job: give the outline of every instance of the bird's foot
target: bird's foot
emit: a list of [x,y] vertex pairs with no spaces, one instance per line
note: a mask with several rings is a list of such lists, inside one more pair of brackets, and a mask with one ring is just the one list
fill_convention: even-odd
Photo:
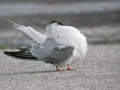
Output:
[[69,66],[67,66],[67,71],[72,71],[77,69],[73,69]]
[[56,66],[56,71],[60,72],[67,71],[73,71],[77,69],[72,69],[70,66],[69,67],[68,65],[66,70],[62,70],[58,68],[60,67]]
[[60,72],[65,71],[60,69],[59,69],[58,65],[57,67],[56,65],[56,71]]

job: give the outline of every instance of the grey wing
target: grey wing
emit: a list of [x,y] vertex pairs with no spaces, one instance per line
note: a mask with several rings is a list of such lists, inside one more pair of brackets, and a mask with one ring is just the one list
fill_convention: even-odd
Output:
[[70,57],[72,55],[74,48],[73,46],[66,46],[59,44],[52,40],[48,40],[42,45],[37,45],[33,46],[31,50],[30,50],[33,56],[37,57],[39,60],[42,60],[46,62],[47,63],[56,64],[64,61]]
[[46,63],[57,64],[58,64],[64,61],[69,58],[72,54],[74,49],[75,48],[71,46],[67,46],[62,48],[56,47],[49,53],[49,55],[44,57]]

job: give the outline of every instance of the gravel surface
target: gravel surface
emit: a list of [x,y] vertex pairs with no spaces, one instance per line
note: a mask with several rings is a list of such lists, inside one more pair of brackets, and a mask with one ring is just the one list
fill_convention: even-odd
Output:
[[[34,61],[28,61],[17,59],[12,58],[4,55],[3,52],[3,50],[0,50],[0,90],[57,90],[55,89],[60,90],[120,90],[120,54],[120,45],[116,45],[118,44],[114,45],[91,45],[90,44],[88,53],[84,61],[77,60],[77,63],[75,63],[71,66],[74,68],[76,68],[76,70],[74,71],[56,72],[54,67],[48,64],[42,63],[44,62]],[[92,50],[92,54],[91,52]]]

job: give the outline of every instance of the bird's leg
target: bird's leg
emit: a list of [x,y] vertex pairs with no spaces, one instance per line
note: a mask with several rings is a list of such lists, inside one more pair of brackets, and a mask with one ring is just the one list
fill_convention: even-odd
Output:
[[58,66],[56,66],[56,70],[59,71],[61,71]]
[[[71,71],[76,69],[71,69],[71,68],[68,64],[67,69],[67,71]],[[56,66],[56,71],[66,71],[64,70],[60,70],[58,66]]]
[[67,70],[71,70],[70,66],[68,64],[67,69]]
[[67,69],[69,71],[75,70],[76,69],[71,69],[71,68],[68,64]]

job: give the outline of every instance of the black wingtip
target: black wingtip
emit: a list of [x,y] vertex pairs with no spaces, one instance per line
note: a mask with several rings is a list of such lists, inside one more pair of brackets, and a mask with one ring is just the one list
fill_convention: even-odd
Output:
[[9,56],[16,57],[16,53],[18,52],[7,51],[4,51],[4,54]]
[[2,52],[6,55],[7,55],[11,56],[11,52],[7,51]]
[[4,51],[4,54],[10,56],[23,59],[36,59],[36,57],[32,56],[30,52],[22,51]]

